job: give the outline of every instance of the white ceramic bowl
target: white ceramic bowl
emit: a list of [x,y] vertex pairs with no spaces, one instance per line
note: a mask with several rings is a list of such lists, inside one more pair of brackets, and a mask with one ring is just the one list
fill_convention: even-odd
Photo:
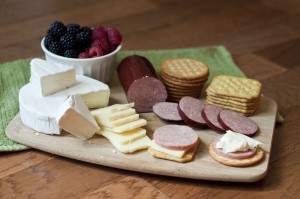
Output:
[[77,58],[68,58],[61,56],[55,54],[47,50],[44,44],[44,37],[41,42],[41,47],[45,54],[46,61],[47,60],[56,63],[72,66],[76,69],[76,73],[78,74],[87,76],[98,80],[102,82],[107,83],[111,80],[113,76],[118,52],[120,51],[122,46],[120,45],[112,52],[106,55],[98,57],[81,59]]

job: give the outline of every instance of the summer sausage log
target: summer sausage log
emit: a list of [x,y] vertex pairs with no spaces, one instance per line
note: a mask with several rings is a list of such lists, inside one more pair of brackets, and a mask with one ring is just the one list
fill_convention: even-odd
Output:
[[225,130],[220,124],[218,120],[218,116],[221,111],[223,110],[222,108],[215,105],[207,104],[204,108],[201,113],[203,118],[208,126],[213,129],[217,131],[225,131]]
[[239,113],[229,110],[223,110],[219,113],[218,118],[218,120],[221,126],[226,130],[231,130],[235,132],[243,134],[248,136],[252,136],[253,135],[257,132],[258,128],[257,124],[254,121],[247,117]]
[[236,152],[232,152],[226,153],[221,149],[216,147],[217,142],[222,138],[222,136],[218,136],[213,142],[212,145],[213,149],[217,155],[228,158],[235,159],[246,159],[251,157],[255,155],[256,151],[257,148],[253,149],[250,149],[246,151]]
[[137,112],[151,112],[154,105],[159,102],[164,102],[167,98],[167,92],[165,87],[163,83],[159,80],[158,80],[154,69],[152,65],[149,60],[144,57],[137,55],[133,55],[127,57],[123,59],[119,65],[117,70],[119,79],[126,94],[127,99],[129,103],[134,102]]
[[180,115],[185,123],[190,126],[192,126],[198,128],[205,127],[206,125],[206,123],[203,118],[201,114],[201,113],[205,106],[205,103],[202,101],[198,99],[191,97],[186,96],[180,99],[178,109]]
[[186,150],[191,148],[195,146],[198,142],[198,136],[194,131],[193,129],[187,126],[181,125],[165,125],[155,130],[153,137],[156,144],[162,147],[173,150]]
[[153,112],[159,117],[165,120],[174,121],[182,121],[182,119],[178,112],[178,103],[168,102],[159,102],[153,106]]

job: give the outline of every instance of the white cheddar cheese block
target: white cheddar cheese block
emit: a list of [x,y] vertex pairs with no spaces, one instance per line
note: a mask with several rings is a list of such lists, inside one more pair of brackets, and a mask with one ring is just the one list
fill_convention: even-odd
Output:
[[134,103],[130,103],[128,104],[116,104],[102,108],[95,110],[93,111],[96,112],[97,114],[112,113],[117,112],[127,109],[132,108],[134,107]]
[[57,122],[60,128],[84,140],[91,138],[100,128],[91,114],[88,108],[84,102],[80,95],[71,95],[59,108],[57,112],[56,119]]
[[129,108],[124,110],[111,113],[102,113],[98,111],[102,109],[99,109],[91,111],[92,114],[96,120],[97,121],[105,121],[109,122],[117,120],[127,116],[134,115],[136,112],[136,110],[132,108]]
[[123,132],[132,130],[143,126],[147,125],[147,121],[144,119],[141,118],[135,121],[124,124],[116,127],[112,127],[100,126],[102,128],[106,130],[107,130],[117,133],[121,133]]
[[138,128],[130,131],[128,131],[121,133],[117,133],[102,129],[99,131],[97,131],[97,134],[101,135],[105,137],[112,142],[120,144],[126,144],[131,143],[136,140],[140,138],[145,136],[146,134],[146,130],[141,128]]
[[76,83],[76,75],[75,70],[73,67],[69,66],[52,63],[48,61],[36,58],[32,59],[30,64],[31,66],[31,74],[30,81],[34,86],[35,87],[38,94],[42,96],[46,96],[66,89],[72,86]]
[[110,92],[109,87],[105,84],[101,82],[85,76],[77,75],[77,81],[75,85],[67,89],[48,96],[43,97],[36,94],[35,89],[32,83],[27,84],[20,89],[19,96],[19,100],[20,114],[22,122],[27,126],[39,132],[49,134],[60,134],[61,130],[58,125],[55,118],[59,106],[63,104],[70,95],[79,94],[81,96],[88,108],[95,108],[104,107],[108,105],[109,98]]
[[120,119],[119,119],[112,121],[105,121],[99,120],[96,122],[100,125],[102,125],[108,127],[115,127],[126,124],[127,123],[135,121],[139,119],[139,114],[135,114],[133,115],[127,116]]
[[115,140],[114,139],[110,140],[109,141],[115,146],[117,150],[123,153],[134,153],[134,152],[139,150],[146,149],[150,146],[151,140],[148,136],[144,136],[144,137],[138,139],[130,143],[126,144],[121,144]]
[[163,153],[167,154],[180,158],[182,158],[185,154],[187,150],[172,150],[164,148],[156,144],[154,140],[152,140],[150,146],[152,148],[157,151],[159,151]]

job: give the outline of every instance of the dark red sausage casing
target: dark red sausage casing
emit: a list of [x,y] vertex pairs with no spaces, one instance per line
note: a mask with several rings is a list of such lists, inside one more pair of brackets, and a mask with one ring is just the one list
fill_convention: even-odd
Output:
[[159,102],[164,102],[167,98],[167,91],[164,85],[161,81],[157,79],[156,73],[153,66],[149,60],[144,57],[137,55],[133,55],[127,57],[123,59],[119,65],[117,70],[119,79],[126,94],[127,99],[129,103],[134,102],[137,112],[151,112],[154,105]]

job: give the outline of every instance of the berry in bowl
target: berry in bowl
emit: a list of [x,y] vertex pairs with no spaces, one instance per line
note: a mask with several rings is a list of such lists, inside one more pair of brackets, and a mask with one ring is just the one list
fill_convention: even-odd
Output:
[[65,25],[59,21],[55,21],[50,26],[45,37],[41,40],[41,47],[45,54],[46,60],[56,63],[72,66],[76,69],[76,73],[79,74],[88,76],[106,83],[110,81],[113,76],[117,55],[121,48],[122,37],[120,32],[115,28],[98,25],[93,28],[91,28],[84,26],[82,27],[77,24],[69,24]]

